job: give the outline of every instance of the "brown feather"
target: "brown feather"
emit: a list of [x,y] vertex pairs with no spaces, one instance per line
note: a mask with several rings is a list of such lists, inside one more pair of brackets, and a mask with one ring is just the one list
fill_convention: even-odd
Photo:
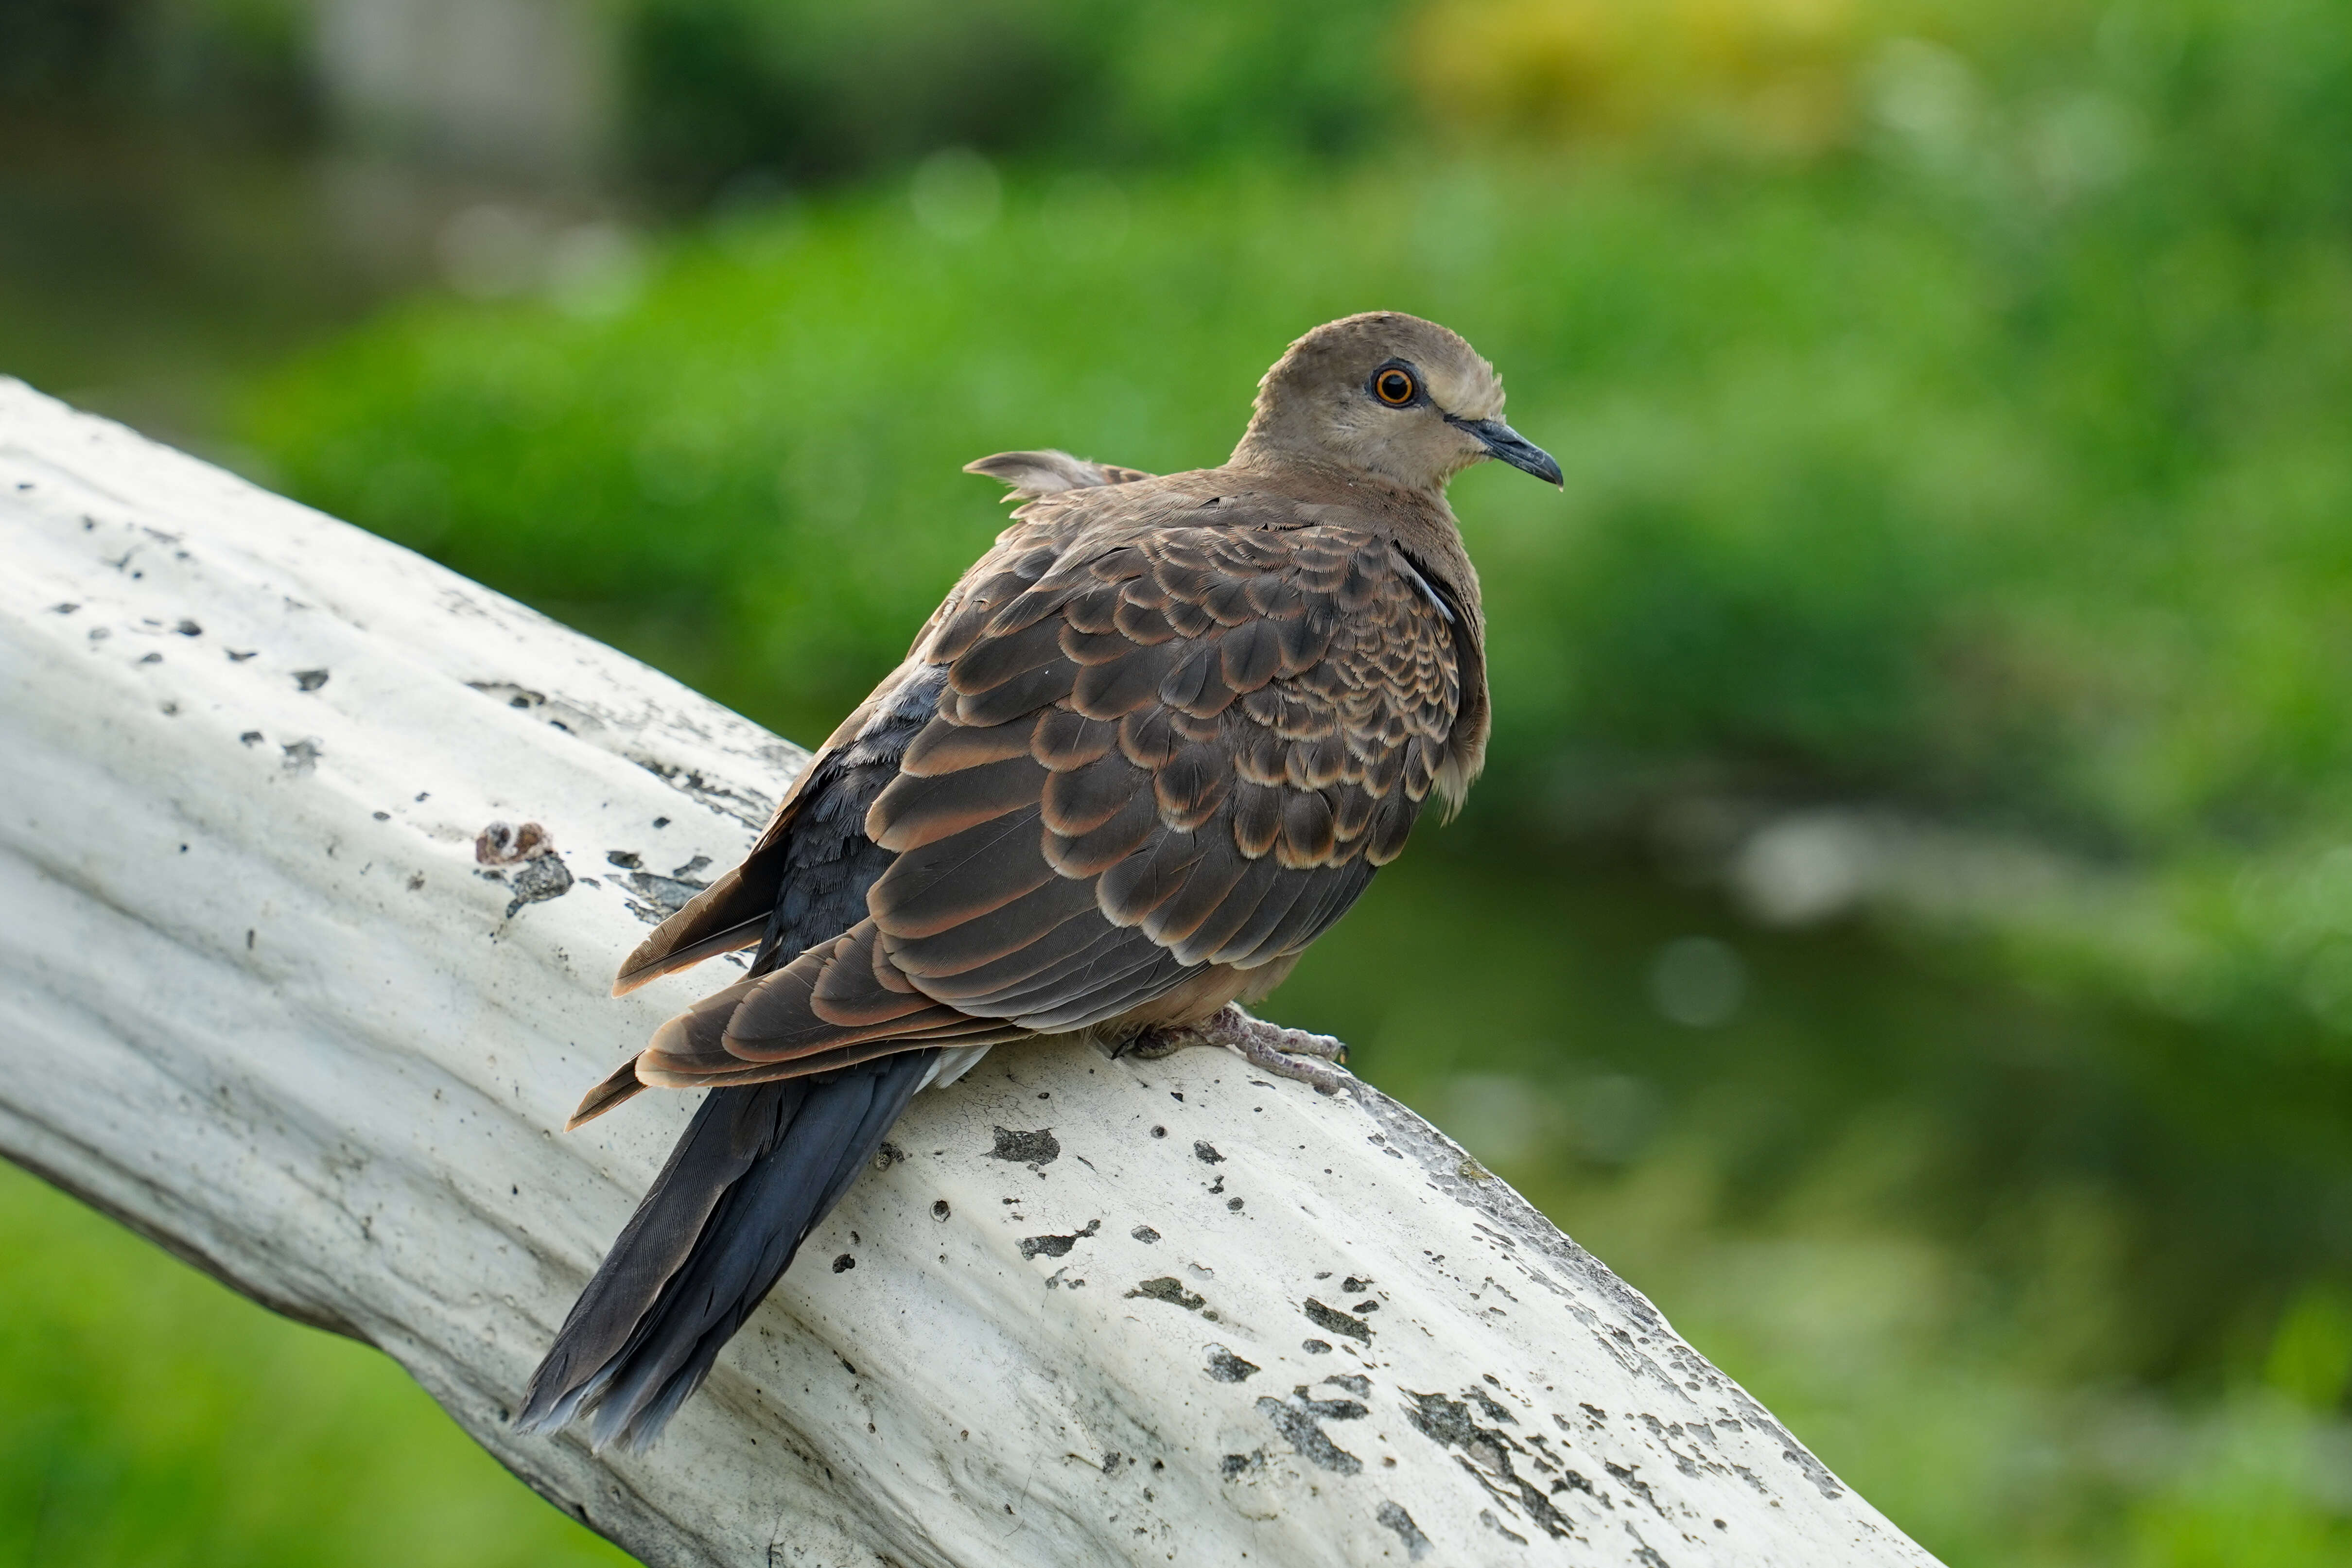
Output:
[[866,837],[882,847],[903,853],[920,848],[1035,803],[1049,774],[1024,748],[1018,755],[937,775],[902,773],[886,787],[866,814]]
[[901,1023],[929,1006],[929,1000],[910,984],[890,984],[889,979],[899,975],[870,921],[854,928],[836,946],[831,957],[821,963],[810,996],[809,1008],[814,1016],[842,1027],[864,1030],[881,1024]]
[[1196,598],[1171,596],[1160,612],[1178,635],[1190,638],[1204,638],[1217,629],[1217,621]]
[[[962,1005],[990,1016],[1012,1018],[1036,1027],[1067,1027],[1117,1015],[1129,1005],[1151,999],[1169,979],[1182,975],[1185,965],[1138,931],[1096,921],[1097,939],[1024,981],[1006,985],[1002,990],[964,1002]],[[1057,1020],[1050,1024],[1041,1022],[1041,1013]]]
[[1319,791],[1334,784],[1340,776],[1349,756],[1345,742],[1336,733],[1328,732],[1313,739],[1296,741],[1289,746],[1285,773],[1287,784],[1296,791]]
[[[781,855],[772,848],[765,855],[757,850],[742,865],[727,873],[667,919],[631,952],[619,970],[611,994],[618,997],[654,980],[716,954],[755,942],[774,904],[781,870]],[[733,940],[748,931],[749,941]]]
[[1113,626],[1119,634],[1139,647],[1155,647],[1175,637],[1176,628],[1160,604],[1139,599],[1137,585],[1131,584],[1123,593],[1113,616]]
[[[1048,834],[1043,845],[1044,855],[1055,872],[1065,877],[1081,879],[1096,877],[1137,852],[1160,824],[1153,793],[1140,784],[1142,775],[1137,774],[1138,785],[1110,817],[1084,833],[1074,835]],[[1096,765],[1107,769],[1114,766],[1113,759]]]
[[1330,860],[1335,846],[1334,818],[1329,804],[1318,791],[1300,791],[1290,794],[1284,803],[1282,835],[1276,852],[1286,865],[1301,868],[1323,865]]
[[1118,742],[1122,755],[1138,767],[1154,771],[1167,764],[1184,743],[1174,729],[1171,717],[1166,709],[1156,705],[1129,713],[1119,724]]
[[647,1087],[637,1076],[635,1059],[632,1058],[588,1091],[565,1124],[564,1131],[570,1131],[619,1106]]
[[988,640],[1011,639],[1033,629],[1056,610],[1067,596],[1068,587],[1047,581],[1031,588],[1008,603],[991,619],[985,629]]
[[1011,635],[998,635],[992,630],[949,665],[950,685],[961,694],[986,691],[1013,678],[1038,668],[1064,657],[1061,643],[1064,624],[1057,618],[1049,622],[1042,620]]
[[1255,859],[1266,854],[1273,847],[1280,833],[1284,795],[1279,788],[1244,781],[1234,785],[1233,831],[1237,847],[1245,857]]
[[1124,943],[1133,942],[1132,934],[1080,910],[1008,953],[950,974],[926,974],[923,979],[928,993],[961,1010],[992,1016],[1003,1016],[996,1004],[1001,998],[1026,994],[1035,986],[1086,962],[1099,961]]
[[1386,865],[1401,854],[1418,814],[1418,804],[1402,791],[1393,791],[1376,803],[1365,837],[1366,857],[1374,865]]
[[1079,633],[1096,637],[1118,630],[1116,616],[1120,602],[1118,588],[1115,584],[1100,584],[1073,592],[1065,606],[1064,617],[1067,625]]
[[1279,785],[1287,784],[1289,744],[1274,731],[1254,728],[1238,734],[1231,750],[1237,778],[1259,785]]
[[1116,742],[1117,727],[1112,721],[1090,718],[1069,708],[1057,708],[1042,712],[1031,738],[1032,755],[1050,771],[1066,772],[1087,766],[1106,754]]
[[1282,660],[1281,636],[1273,623],[1255,621],[1234,628],[1219,640],[1220,670],[1223,683],[1234,692],[1256,692],[1278,673]]
[[730,1068],[699,1071],[671,1066],[648,1052],[635,1062],[636,1072],[648,1087],[692,1089],[744,1086],[834,1072],[864,1062],[929,1047],[998,1044],[1024,1037],[1027,1031],[958,1016],[952,1025],[909,1034],[830,1047],[769,1062],[740,1062]]
[[709,958],[755,946],[761,940],[769,918],[764,910],[733,926],[722,928],[701,939],[645,959],[637,956],[645,952],[644,944],[618,974],[612,994],[625,995],[656,978],[688,968]]
[[[862,942],[875,940],[869,922],[862,922],[841,937],[809,951],[782,970],[752,981],[726,1016],[719,1051],[712,1052],[698,1024],[690,1035],[669,1036],[667,1024],[646,1053],[654,1068],[664,1072],[727,1071],[734,1062],[769,1062],[788,1059],[866,1040],[898,1039],[961,1022],[958,1013],[918,995],[915,1006],[866,1023],[843,1024],[824,1016],[816,1010],[815,989],[829,967],[839,966],[850,979],[862,975],[870,983],[872,966],[859,949]],[[901,1005],[907,1001],[876,986],[873,991]]]
[[1153,477],[1142,471],[1097,463],[1057,450],[1002,452],[965,464],[963,471],[996,479],[1009,487],[1009,499],[1026,500],[1069,490],[1132,482]]
[[1166,593],[1170,602],[1198,605],[1217,580],[1209,561],[1181,533],[1171,533],[1158,552],[1153,574]]
[[1328,793],[1333,804],[1334,832],[1342,842],[1350,843],[1361,836],[1372,815],[1375,799],[1360,783],[1349,783]]
[[1118,1018],[1139,1007],[1158,1003],[1185,983],[1192,971],[1171,952],[1138,935],[1131,949],[1121,948],[1122,956],[1132,952],[1133,963],[1082,969],[1068,982],[1068,990],[1050,998],[1040,996],[1009,1017],[1030,1029],[1045,1034],[1081,1028]]
[[1225,734],[1222,712],[1207,715],[1197,715],[1176,710],[1170,712],[1171,731],[1181,741],[1192,743],[1222,743]]
[[1121,758],[1107,756],[1084,768],[1048,774],[1042,795],[1042,822],[1051,833],[1065,837],[1078,837],[1101,826],[1132,801],[1147,793],[1150,776]]
[[1135,544],[1125,544],[1102,552],[1087,563],[1089,574],[1102,583],[1122,584],[1148,576],[1151,570],[1151,560],[1143,548]]
[[1066,921],[1096,912],[1096,890],[1086,882],[1050,875],[1039,887],[993,910],[986,920],[968,920],[927,937],[916,938],[885,934],[884,940],[893,963],[929,992],[935,978],[956,975],[1001,959],[1045,938]]
[[1095,889],[1104,915],[1118,925],[1136,925],[1175,891],[1206,848],[1193,835],[1162,827],[1150,838],[1142,848],[1103,873]]
[[1197,601],[1221,626],[1235,627],[1254,619],[1260,614],[1250,602],[1246,579],[1221,574],[1212,579]]
[[1307,891],[1273,928],[1263,940],[1259,950],[1270,955],[1299,952],[1327,929],[1355,901],[1376,868],[1360,858],[1316,879]]
[[1170,826],[1189,831],[1202,826],[1218,808],[1232,789],[1232,777],[1223,755],[1209,744],[1187,744],[1153,775],[1152,785],[1162,820]]
[[962,724],[980,726],[1002,724],[1028,715],[1068,694],[1080,668],[1056,648],[1053,658],[1042,667],[1029,669],[985,690],[942,698],[942,709]]
[[[1294,619],[1304,613],[1306,601],[1303,588],[1286,573],[1270,570],[1261,570],[1245,579],[1244,589],[1250,605],[1261,616],[1276,620]],[[1277,563],[1277,559],[1252,564],[1268,568]]]
[[1282,655],[1281,675],[1293,678],[1315,667],[1328,655],[1335,628],[1335,619],[1325,605],[1312,605],[1299,616],[1273,621],[1281,644]]
[[994,572],[964,592],[954,611],[944,621],[926,653],[935,662],[950,662],[978,640],[996,614],[1005,604],[1027,591],[1044,571],[1044,565],[1026,572],[1019,569],[1024,561]]
[[967,726],[943,717],[929,722],[908,745],[900,764],[902,773],[923,776],[949,774],[1024,754],[1031,750],[1030,730],[1017,723],[983,727]]
[[1153,908],[1141,923],[1144,932],[1155,942],[1172,948],[1194,934],[1241,881],[1251,867],[1220,826],[1195,836],[1200,853],[1174,893]]
[[1155,700],[1158,689],[1186,645],[1163,643],[1156,646],[1139,646],[1123,658],[1082,668],[1070,689],[1070,706],[1082,715],[1100,719],[1118,719]]
[[1042,854],[1038,807],[1032,805],[901,854],[869,890],[866,904],[884,932],[904,938],[934,935],[991,913],[1045,883],[1055,874]]
[[1185,936],[1173,944],[1173,952],[1187,964],[1205,963],[1246,924],[1261,903],[1283,879],[1299,875],[1282,867],[1276,859],[1267,857],[1245,861],[1241,873],[1214,906]]
[[1160,700],[1187,713],[1206,718],[1222,712],[1234,700],[1235,693],[1222,677],[1220,650],[1215,640],[1196,643],[1160,686]]
[[1081,631],[1066,621],[1060,624],[1058,645],[1066,656],[1081,666],[1108,664],[1129,654],[1137,645],[1115,628],[1105,632],[1092,633]]
[[1234,933],[1224,941],[1212,955],[1213,962],[1232,963],[1244,967],[1265,962],[1276,956],[1277,951],[1267,944],[1268,938],[1302,898],[1311,897],[1316,875],[1305,870],[1286,868],[1286,875],[1271,887]]
[[[730,1021],[750,997],[763,985],[782,978],[774,975],[744,979],[698,1000],[685,1011],[667,1020],[656,1029],[647,1047],[647,1054],[658,1053],[665,1060],[680,1064],[678,1070],[726,1067],[733,1060],[724,1043]],[[788,983],[805,990],[808,976],[802,975]]]

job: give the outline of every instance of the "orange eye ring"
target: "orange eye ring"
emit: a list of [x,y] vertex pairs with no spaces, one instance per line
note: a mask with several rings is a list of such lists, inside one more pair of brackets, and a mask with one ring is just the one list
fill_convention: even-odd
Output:
[[1382,403],[1392,407],[1402,407],[1413,402],[1419,391],[1415,378],[1404,369],[1391,365],[1376,373],[1372,382],[1372,393]]

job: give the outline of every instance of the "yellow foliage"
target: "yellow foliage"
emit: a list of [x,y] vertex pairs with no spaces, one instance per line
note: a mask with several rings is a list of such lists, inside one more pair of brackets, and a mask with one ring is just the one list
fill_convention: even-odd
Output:
[[1436,121],[1470,134],[1558,141],[1596,137],[1662,137],[1766,157],[1808,156],[1843,141],[1852,124],[1854,70],[1868,32],[1854,0],[1429,0],[1405,27],[1406,67]]

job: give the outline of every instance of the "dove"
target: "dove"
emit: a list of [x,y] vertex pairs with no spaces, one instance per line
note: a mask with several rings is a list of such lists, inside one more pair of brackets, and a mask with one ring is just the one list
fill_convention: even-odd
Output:
[[1444,490],[1464,468],[1495,458],[1560,486],[1558,463],[1504,423],[1500,378],[1463,338],[1405,313],[1372,312],[1326,323],[1294,342],[1261,381],[1245,434],[1223,466],[1159,476],[1047,451],[1001,453],[968,466],[1009,486],[1013,521],[925,623],[907,657],[820,746],[744,860],[660,925],[621,965],[615,994],[723,953],[755,950],[745,974],[662,1026],[644,1049],[586,1095],[570,1126],[609,1112],[649,1088],[709,1091],[532,1376],[516,1424],[541,1432],[584,1419],[595,1447],[652,1443],[870,1158],[917,1091],[950,1086],[992,1049],[1082,1032],[1116,1054],[1206,1043],[1328,1093],[1349,1083],[1338,1041],[1250,1015],[1398,854],[1426,805],[1455,809],[1482,766],[1490,727],[1479,585]]

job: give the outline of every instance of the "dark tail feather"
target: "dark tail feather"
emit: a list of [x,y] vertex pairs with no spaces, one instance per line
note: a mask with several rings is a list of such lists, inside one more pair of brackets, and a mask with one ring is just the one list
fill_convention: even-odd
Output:
[[531,1381],[515,1426],[525,1431],[551,1431],[581,1415],[593,1415],[593,1444],[644,1448],[707,1374],[719,1350],[780,1278],[807,1234],[835,1205],[896,1121],[938,1052],[908,1051],[828,1075],[710,1090],[639,1207],[583,1291]]

